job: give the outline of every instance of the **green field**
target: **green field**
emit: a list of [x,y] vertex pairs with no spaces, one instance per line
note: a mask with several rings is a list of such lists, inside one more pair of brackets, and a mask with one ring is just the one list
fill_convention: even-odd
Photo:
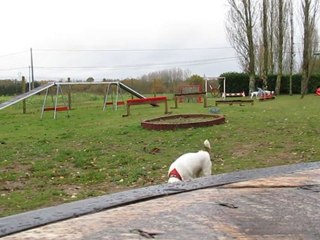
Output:
[[[319,160],[320,147],[320,97],[309,95],[302,99],[298,96],[280,96],[273,100],[261,102],[255,100],[254,105],[239,106],[219,105],[219,109],[226,118],[226,124],[203,128],[183,129],[172,131],[153,131],[142,129],[139,123],[145,119],[162,116],[164,112],[164,106],[154,107],[148,105],[132,106],[130,117],[121,117],[126,111],[122,105],[116,112],[110,107],[102,112],[103,96],[88,94],[73,94],[73,107],[68,116],[66,112],[59,112],[57,120],[53,120],[53,112],[45,112],[44,119],[40,119],[43,96],[35,96],[27,99],[27,113],[22,115],[22,104],[20,103],[0,111],[0,217],[35,209],[133,188],[165,183],[167,179],[167,173],[170,163],[181,154],[201,149],[204,140],[209,139],[213,149],[213,174],[217,174],[245,169],[258,168]],[[210,108],[203,108],[203,104],[193,103],[180,103],[178,109],[170,109],[173,114],[186,113],[208,113]],[[207,103],[214,107],[215,99],[210,98]],[[10,98],[0,97],[0,103]],[[170,99],[169,106],[174,106],[174,102]]]

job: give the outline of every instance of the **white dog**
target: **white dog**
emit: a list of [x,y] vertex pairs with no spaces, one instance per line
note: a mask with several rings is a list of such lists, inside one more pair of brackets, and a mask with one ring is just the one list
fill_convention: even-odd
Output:
[[251,99],[255,96],[257,98],[258,98],[259,92],[260,91],[255,91],[251,92]]
[[266,95],[273,95],[274,93],[274,91],[264,90],[263,90],[260,88],[257,89],[260,91],[257,91],[251,92],[251,99],[255,96],[258,100],[258,97],[262,97]]
[[169,169],[168,174],[169,179],[168,182],[170,183],[180,181],[184,181],[192,179],[198,177],[211,175],[212,169],[212,164],[209,152],[211,148],[209,141],[205,139],[204,144],[206,151],[201,150],[195,153],[188,153],[184,154],[175,160],[171,165]]

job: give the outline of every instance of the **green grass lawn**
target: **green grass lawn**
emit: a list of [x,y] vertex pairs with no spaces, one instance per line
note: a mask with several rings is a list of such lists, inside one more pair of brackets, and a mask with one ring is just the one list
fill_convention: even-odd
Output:
[[[0,111],[0,217],[35,209],[133,188],[166,183],[169,164],[182,153],[202,149],[203,140],[209,139],[213,149],[213,174],[229,172],[245,169],[250,169],[319,160],[320,147],[320,97],[309,95],[302,99],[298,96],[280,96],[273,100],[263,102],[255,101],[254,105],[239,106],[219,105],[219,109],[226,118],[226,124],[209,127],[189,129],[179,129],[175,131],[153,131],[142,129],[140,125],[142,120],[164,115],[164,106],[154,107],[143,105],[131,107],[131,117],[122,117],[126,109],[121,105],[116,112],[110,107],[103,111],[103,96],[88,94],[73,94],[73,109],[69,112],[58,112],[58,118],[54,121],[52,112],[45,112],[44,119],[40,119],[43,96],[35,96],[27,99],[27,113],[22,115],[22,104],[20,103]],[[188,113],[208,113],[210,108],[204,108],[200,103],[180,103],[177,109],[171,109],[173,114]],[[208,104],[214,107],[215,99],[208,99]],[[174,102],[170,99],[169,106],[174,106]],[[1,97],[0,101],[4,101],[5,97]]]

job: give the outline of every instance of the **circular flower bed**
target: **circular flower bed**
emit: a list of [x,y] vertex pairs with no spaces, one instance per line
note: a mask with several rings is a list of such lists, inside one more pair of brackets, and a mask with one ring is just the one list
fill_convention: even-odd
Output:
[[213,114],[181,114],[177,115],[171,115],[145,120],[141,123],[141,126],[146,129],[157,130],[173,130],[179,128],[190,128],[210,126],[221,124],[225,123],[225,118],[223,115]]

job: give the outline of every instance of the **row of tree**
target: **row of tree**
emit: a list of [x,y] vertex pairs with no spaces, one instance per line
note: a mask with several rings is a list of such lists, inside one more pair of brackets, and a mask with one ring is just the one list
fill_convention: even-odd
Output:
[[[309,80],[313,70],[314,65],[317,60],[317,50],[319,42],[319,36],[316,26],[319,9],[319,0],[301,0],[300,2],[293,0],[228,0],[229,10],[226,25],[229,41],[238,54],[240,64],[244,72],[249,73],[249,90],[254,91],[256,84],[256,79],[262,79],[265,88],[269,88],[267,78],[268,74],[276,74],[277,76],[275,87],[275,93],[280,94],[282,78],[284,73],[289,75],[291,84],[295,64],[298,72],[302,73],[301,88],[301,98],[307,92]],[[300,37],[302,40],[302,48],[296,46],[298,41],[297,38],[296,28],[299,24],[303,30]],[[302,53],[301,63],[295,63],[300,50]],[[302,22],[295,22],[295,19],[300,19]],[[289,92],[292,93],[291,85]]]
[[[135,79],[134,78],[121,80],[123,83],[131,87],[137,91],[143,93],[152,93],[156,94],[161,93],[171,93],[178,92],[180,88],[184,85],[193,84],[202,85],[203,81],[202,77],[195,75],[191,76],[191,72],[189,70],[185,70],[178,68],[172,68],[174,69],[163,70],[154,72],[144,75],[139,78]],[[0,80],[0,95],[11,95],[9,96],[20,94],[22,93],[22,82],[17,80]],[[93,92],[99,94],[104,94],[106,91],[107,85],[94,85],[96,84],[78,85],[76,84],[71,86],[73,92]],[[34,81],[34,87],[37,87],[42,84],[49,81],[44,80],[42,81]],[[85,80],[85,82],[91,83],[95,82],[95,78],[90,77]],[[103,79],[103,81],[108,82],[121,81],[118,79]],[[30,90],[29,89],[29,84],[26,84],[26,91]],[[77,80],[74,82],[78,82],[82,80]]]
[[[205,90],[205,78],[198,75],[193,75],[189,76],[189,71],[185,72],[177,69],[175,70],[169,70],[154,72],[144,76],[139,79],[126,79],[121,82],[137,91],[143,94],[152,94],[179,93],[183,87],[193,85],[200,86],[202,90]],[[244,91],[248,95],[250,91],[249,86],[250,77],[248,73],[223,73],[220,77],[225,77],[226,81],[226,92],[240,92]],[[281,81],[280,94],[296,94],[301,93],[301,83],[303,76],[300,74],[285,75],[282,76]],[[22,82],[15,80],[0,80],[0,95],[16,95],[22,93]],[[87,84],[83,85],[76,84],[70,86],[72,92],[89,92],[102,95],[106,93],[107,89],[107,85],[95,84]],[[256,91],[258,87],[262,88],[263,86],[268,85],[270,90],[275,89],[278,78],[276,74],[269,74],[266,79],[258,78],[255,79]],[[320,70],[318,74],[313,74],[310,78],[307,90],[308,93],[313,93],[320,84]],[[211,79],[209,82],[208,93],[212,90],[223,92],[223,81],[214,81],[213,84]],[[39,82],[37,81],[33,84],[37,87],[45,82]],[[86,82],[94,82],[94,78],[88,78]],[[119,81],[112,79],[104,79],[104,81]],[[26,83],[26,89],[28,92],[29,85]]]

